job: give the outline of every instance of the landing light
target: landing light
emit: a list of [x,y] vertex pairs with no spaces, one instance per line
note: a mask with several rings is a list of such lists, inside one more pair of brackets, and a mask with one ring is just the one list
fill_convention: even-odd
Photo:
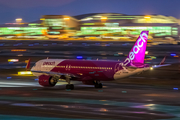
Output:
[[153,67],[150,67],[150,70],[153,70]]
[[148,51],[145,51],[146,56],[148,53]]

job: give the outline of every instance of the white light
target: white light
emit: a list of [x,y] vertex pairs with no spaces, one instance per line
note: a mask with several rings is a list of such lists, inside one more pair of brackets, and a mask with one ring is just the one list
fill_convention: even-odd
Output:
[[30,71],[22,71],[17,73],[19,74],[17,75],[31,75],[33,73]]
[[8,59],[8,62],[18,62],[20,60],[18,59]]

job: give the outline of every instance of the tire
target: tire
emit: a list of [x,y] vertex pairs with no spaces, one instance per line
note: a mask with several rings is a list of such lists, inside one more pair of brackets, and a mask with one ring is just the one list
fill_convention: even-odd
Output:
[[74,89],[74,85],[72,84],[67,84],[66,87],[66,89],[70,89],[73,90]]
[[70,85],[68,83],[66,86],[66,89],[70,89]]
[[99,83],[98,86],[98,88],[102,88],[103,87],[102,83]]
[[96,82],[95,87],[96,88],[102,88],[102,86],[103,88],[102,83],[97,84]]
[[97,83],[93,86],[96,88],[100,87],[99,86]]
[[75,85],[71,84],[70,85],[71,90],[74,90],[74,86]]

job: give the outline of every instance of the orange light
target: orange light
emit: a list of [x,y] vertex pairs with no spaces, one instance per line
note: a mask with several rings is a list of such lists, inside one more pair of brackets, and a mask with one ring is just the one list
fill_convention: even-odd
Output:
[[180,57],[176,55],[176,56],[173,57]]
[[101,17],[102,20],[106,20],[108,18],[106,17]]
[[40,20],[45,20],[45,18],[40,18]]
[[65,18],[63,19],[65,20],[69,20],[71,18],[67,17]]
[[12,49],[11,51],[15,52],[18,51],[26,51],[26,49]]
[[17,18],[16,21],[18,23],[20,23],[22,20],[22,18]]
[[150,16],[146,16],[143,18],[147,19],[152,18]]

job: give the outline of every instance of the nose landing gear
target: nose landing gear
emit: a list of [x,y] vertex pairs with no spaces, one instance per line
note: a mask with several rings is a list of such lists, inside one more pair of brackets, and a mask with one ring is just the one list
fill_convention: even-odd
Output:
[[66,90],[67,89],[73,90],[74,89],[74,85],[72,84],[67,84],[66,86]]
[[102,83],[99,83],[99,81],[95,81],[94,87],[97,88],[102,88],[103,87]]
[[67,86],[66,84],[66,89],[74,90],[72,89],[74,89],[74,85],[72,84],[70,84],[70,78],[72,78],[68,75],[64,76],[66,77],[66,82],[68,82]]

